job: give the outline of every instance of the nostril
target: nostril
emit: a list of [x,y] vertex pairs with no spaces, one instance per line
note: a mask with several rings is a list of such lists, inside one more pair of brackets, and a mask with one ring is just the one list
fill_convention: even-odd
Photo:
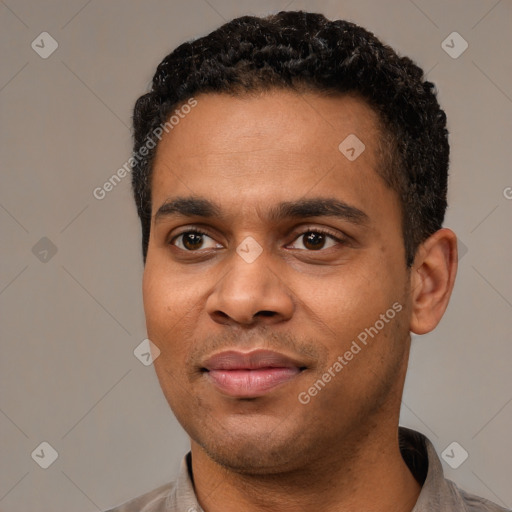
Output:
[[276,313],[273,311],[267,311],[266,310],[258,312],[259,315],[264,316],[274,316]]
[[213,320],[221,324],[228,324],[230,321],[230,317],[225,312],[218,310],[211,313],[211,318],[212,316]]

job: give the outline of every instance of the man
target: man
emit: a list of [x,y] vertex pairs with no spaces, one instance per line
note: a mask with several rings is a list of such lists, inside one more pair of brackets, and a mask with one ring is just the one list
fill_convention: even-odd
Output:
[[445,116],[421,70],[363,29],[345,21],[327,21],[321,14],[283,12],[266,18],[244,17],[231,21],[206,37],[181,45],[158,65],[151,91],[138,99],[134,114],[133,188],[142,226],[144,269],[143,290],[148,336],[153,344],[155,368],[166,399],[192,442],[177,480],[113,510],[118,511],[243,512],[270,511],[501,511],[502,507],[462,491],[443,477],[441,464],[430,442],[422,434],[397,426],[412,332],[423,335],[436,327],[447,307],[457,270],[456,234],[442,226],[445,211],[449,149]]

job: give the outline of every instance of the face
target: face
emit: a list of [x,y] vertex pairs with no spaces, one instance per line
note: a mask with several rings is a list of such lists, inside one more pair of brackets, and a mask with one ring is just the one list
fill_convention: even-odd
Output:
[[154,364],[165,397],[196,448],[216,462],[240,472],[269,473],[300,467],[323,457],[361,437],[365,431],[397,423],[409,344],[410,295],[398,199],[375,171],[379,167],[377,118],[363,100],[347,96],[334,97],[276,91],[238,98],[217,94],[197,95],[197,105],[159,142],[152,178],[152,223],[143,284],[148,336],[161,352]]

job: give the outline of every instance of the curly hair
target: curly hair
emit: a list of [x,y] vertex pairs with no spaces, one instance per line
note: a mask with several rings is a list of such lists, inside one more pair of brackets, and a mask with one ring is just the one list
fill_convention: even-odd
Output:
[[137,99],[134,109],[134,154],[139,157],[132,160],[132,187],[142,227],[142,243],[144,263],[147,255],[151,220],[151,176],[156,147],[141,152],[152,133],[169,120],[176,108],[200,93],[224,93],[237,96],[247,93],[278,89],[325,94],[355,94],[369,104],[378,115],[380,139],[378,151],[380,164],[377,172],[398,195],[402,211],[402,226],[407,266],[411,267],[418,246],[442,226],[446,208],[449,150],[446,116],[438,103],[434,84],[424,79],[423,71],[407,57],[399,57],[393,49],[379,41],[372,33],[350,22],[342,20],[330,21],[320,14],[298,11],[283,11],[266,17],[243,16],[232,20],[204,37],[181,44],[158,65],[150,91]]

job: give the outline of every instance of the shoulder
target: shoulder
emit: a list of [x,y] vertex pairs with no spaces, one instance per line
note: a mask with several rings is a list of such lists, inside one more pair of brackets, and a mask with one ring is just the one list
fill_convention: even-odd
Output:
[[503,508],[497,504],[486,499],[475,495],[463,490],[459,488],[452,482],[448,480],[454,489],[454,491],[458,492],[468,512],[510,512],[510,509]]
[[142,495],[106,512],[164,512],[168,510],[167,505],[168,498],[175,490],[175,482],[171,482]]
[[192,478],[191,461],[191,453],[189,452],[181,461],[180,469],[176,479],[149,492],[107,511],[108,512],[197,512],[201,511],[195,495]]
[[422,486],[418,500],[412,512],[511,512],[510,510],[502,507],[486,499],[470,493],[460,488],[452,481],[445,477],[441,461],[432,443],[424,434],[400,426],[399,433],[399,445],[402,456],[411,472]]

